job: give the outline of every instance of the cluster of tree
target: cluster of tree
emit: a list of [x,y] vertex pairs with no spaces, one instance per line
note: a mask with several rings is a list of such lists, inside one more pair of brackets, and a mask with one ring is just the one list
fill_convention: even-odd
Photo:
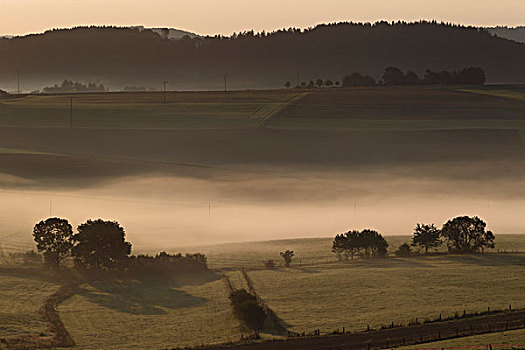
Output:
[[424,84],[459,85],[483,85],[486,81],[486,76],[484,70],[479,67],[470,67],[457,71],[450,72],[446,71],[435,72],[426,68],[424,77],[420,78],[417,74],[412,71],[404,72],[396,67],[391,66],[386,68],[382,78],[385,85],[420,85]]
[[264,310],[258,302],[256,297],[244,289],[240,289],[230,292],[229,298],[233,309],[234,315],[246,325],[249,329],[257,331],[262,329],[266,318],[266,314]]
[[162,252],[154,256],[140,254],[136,256],[131,256],[128,266],[132,271],[141,275],[150,276],[182,272],[197,271],[207,271],[207,259],[205,255],[199,253],[182,255],[181,253],[175,254],[169,254],[165,252]]
[[132,245],[125,240],[125,230],[115,221],[105,221],[101,219],[87,221],[76,228],[78,232],[74,233],[72,227],[66,219],[56,218],[49,218],[36,224],[33,230],[33,236],[37,246],[37,250],[43,254],[45,264],[52,267],[58,267],[65,258],[71,256],[76,267],[92,270],[111,269],[127,269],[134,272],[159,273],[189,270],[207,270],[207,260],[203,254],[171,255],[165,252],[160,253],[153,257],[145,255],[131,256]]
[[[444,67],[482,66],[493,80],[511,83],[523,82],[525,53],[525,46],[509,40],[494,37],[487,30],[433,22],[408,23],[404,22],[388,23],[383,21],[375,23],[336,23],[321,25],[304,30],[293,28],[283,29],[270,33],[255,33],[251,31],[231,36],[225,36],[186,38],[176,41],[163,38],[153,31],[110,27],[87,27],[51,31],[41,34],[0,40],[1,63],[0,75],[14,82],[17,69],[24,73],[24,85],[61,76],[73,76],[77,79],[90,79],[98,76],[108,84],[118,86],[132,75],[138,85],[161,79],[176,80],[173,88],[206,88],[213,89],[222,87],[224,72],[228,73],[231,88],[257,88],[282,86],[283,80],[295,79],[295,70],[312,77],[339,77],[348,72],[348,66],[379,78],[385,68],[394,62],[401,67],[409,67],[416,72]],[[250,86],[244,85],[249,80]]]
[[381,80],[377,81],[372,77],[368,75],[364,75],[356,71],[350,75],[346,75],[343,79],[343,87],[365,87],[381,85],[387,85],[391,86],[402,85],[431,85],[435,84],[448,85],[482,85],[486,82],[486,78],[484,70],[478,67],[473,67],[465,68],[461,70],[452,72],[444,71],[437,72],[427,69],[423,78],[421,78],[413,71],[409,71],[405,73],[400,69],[396,67],[390,66],[385,69]]
[[9,94],[5,91],[0,89],[0,98],[3,98],[8,96]]
[[87,84],[83,84],[80,82],[74,82],[71,80],[64,80],[60,86],[56,84],[51,87],[46,87],[42,89],[46,93],[56,93],[91,92],[105,92],[106,90],[103,84],[98,84],[94,82],[90,82]]
[[[324,80],[320,78],[315,81],[311,80],[308,83],[303,81],[298,85],[295,86],[295,88],[314,88],[331,87],[336,86],[337,88],[340,84],[340,82],[338,81],[334,81],[330,79]],[[292,83],[288,80],[284,85],[287,89],[291,87]]]
[[380,257],[385,257],[387,252],[388,244],[383,236],[375,230],[366,229],[361,231],[352,230],[345,233],[339,234],[334,238],[332,246],[332,251],[337,255],[340,260],[346,260],[350,257],[353,260],[355,256],[359,256],[363,258]]
[[414,247],[420,251],[424,251],[426,255],[432,249],[436,249],[446,243],[449,253],[466,254],[482,252],[486,249],[495,247],[495,239],[494,235],[490,230],[486,230],[486,223],[478,217],[460,216],[449,220],[439,229],[433,224],[417,224],[414,230],[411,244],[407,243],[402,244],[396,253],[399,256],[408,256],[412,254],[411,247]]
[[147,88],[143,86],[125,86],[123,90],[123,91],[128,92],[146,91],[147,91]]

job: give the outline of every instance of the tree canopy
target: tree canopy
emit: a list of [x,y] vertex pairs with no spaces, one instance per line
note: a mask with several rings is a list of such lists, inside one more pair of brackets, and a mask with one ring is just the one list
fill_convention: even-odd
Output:
[[442,245],[441,236],[441,231],[432,224],[429,225],[425,224],[420,224],[418,223],[414,229],[412,240],[412,246],[424,249],[425,253],[428,253],[429,249],[438,247]]
[[126,261],[131,252],[131,243],[125,241],[125,233],[123,228],[115,221],[105,221],[101,219],[89,220],[86,223],[79,225],[77,229],[78,233],[74,235],[75,245],[72,249],[72,253],[76,265],[81,267],[90,269],[111,268],[122,266]]
[[47,264],[54,267],[58,267],[61,261],[70,254],[71,249],[73,246],[73,232],[72,227],[66,219],[55,218],[49,218],[36,224],[33,230],[33,236],[39,252],[43,252],[44,259]]
[[470,253],[482,251],[486,248],[494,248],[495,244],[495,237],[491,231],[486,231],[486,224],[483,220],[476,216],[472,217],[464,216],[459,216],[446,222],[441,229],[442,236],[447,240],[448,251],[455,253]]
[[332,246],[332,251],[342,258],[346,259],[351,256],[352,260],[357,253],[362,257],[366,258],[375,257],[384,257],[387,252],[388,244],[382,235],[374,230],[366,229],[360,232],[355,230],[340,234],[335,236]]

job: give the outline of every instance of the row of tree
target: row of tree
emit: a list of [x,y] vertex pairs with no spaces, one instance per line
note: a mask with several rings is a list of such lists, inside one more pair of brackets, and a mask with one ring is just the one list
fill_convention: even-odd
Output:
[[179,254],[173,255],[163,252],[153,256],[145,255],[131,256],[132,245],[125,238],[125,232],[118,222],[99,219],[95,220],[88,220],[76,228],[78,232],[74,233],[71,224],[65,219],[55,217],[41,221],[34,226],[33,236],[37,246],[37,250],[43,254],[46,265],[53,267],[59,267],[62,261],[71,256],[76,267],[93,270],[110,269],[128,269],[135,272],[152,273],[165,273],[183,270],[207,269],[207,258],[202,254]]
[[79,82],[65,79],[60,86],[56,84],[54,86],[48,87],[43,88],[43,92],[48,93],[67,93],[88,92],[103,92],[107,91],[103,84],[98,84],[94,82],[90,82],[87,84],[83,84]]
[[[401,245],[396,253],[399,256],[407,256],[412,254],[411,248],[413,247],[428,254],[430,250],[437,249],[446,243],[448,252],[459,254],[466,254],[482,252],[486,249],[495,247],[495,238],[493,233],[486,229],[486,223],[478,217],[460,216],[449,220],[439,229],[433,224],[417,224],[414,230],[411,244],[405,243]],[[337,255],[340,260],[354,259],[357,256],[364,258],[379,257],[386,257],[388,244],[382,235],[373,230],[366,229],[362,231],[349,231],[335,236],[332,245],[332,251]]]
[[[304,81],[300,83],[301,84],[295,86],[295,88],[314,88],[331,87],[335,86],[337,87],[341,85],[340,81],[334,81],[330,79],[328,79],[324,80],[320,78],[315,81],[311,80],[308,83]],[[291,87],[292,87],[292,83],[288,80],[284,85],[287,89]]]
[[[362,87],[381,86],[385,85],[389,86],[408,85],[483,85],[486,81],[486,76],[484,70],[479,67],[470,67],[457,71],[450,72],[446,71],[435,72],[429,69],[425,70],[425,75],[421,78],[413,71],[404,72],[400,69],[394,66],[390,66],[385,69],[381,80],[376,81],[373,77],[357,72],[344,76],[342,83],[342,87]],[[313,80],[308,83],[303,82],[295,88],[316,88],[337,86],[341,85],[339,81],[318,79],[314,82]],[[284,86],[289,89],[292,85],[290,81],[287,81]]]
[[402,256],[407,256],[412,254],[412,247],[416,248],[419,252],[423,251],[426,255],[431,250],[436,250],[445,243],[447,244],[447,250],[451,253],[465,254],[482,252],[486,249],[493,249],[495,246],[495,236],[490,230],[486,230],[486,223],[478,217],[461,216],[447,221],[440,230],[433,224],[417,224],[414,230],[411,244],[405,243],[400,246],[396,254]]

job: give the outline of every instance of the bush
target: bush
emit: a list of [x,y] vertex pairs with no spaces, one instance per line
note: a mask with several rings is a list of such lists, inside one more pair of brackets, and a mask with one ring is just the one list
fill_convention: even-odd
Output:
[[162,252],[154,256],[145,255],[131,256],[129,267],[131,272],[143,275],[154,276],[185,272],[191,272],[208,271],[207,260],[205,255],[199,253],[182,255],[183,254],[169,254],[165,252]]
[[403,243],[398,249],[395,253],[396,256],[401,257],[407,257],[412,255],[412,253],[410,245],[407,243]]
[[246,325],[249,329],[257,331],[262,329],[266,318],[266,314],[262,307],[259,304],[256,297],[248,292],[244,289],[240,289],[232,292],[229,297],[233,309],[234,315]]
[[288,267],[291,265],[292,259],[294,255],[294,252],[290,250],[287,250],[283,252],[280,252],[280,256],[283,258],[285,266]]
[[268,268],[275,268],[276,266],[276,264],[274,260],[270,259],[268,259],[265,263],[264,261],[264,266]]

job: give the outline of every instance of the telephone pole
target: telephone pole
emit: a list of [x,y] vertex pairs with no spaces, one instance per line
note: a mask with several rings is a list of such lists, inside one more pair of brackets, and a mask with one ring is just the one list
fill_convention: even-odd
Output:
[[224,90],[226,93],[227,89],[227,81],[228,75],[229,74],[225,73],[224,78]]
[[17,70],[17,93],[19,96],[20,92],[20,70]]
[[160,83],[163,84],[164,98],[164,103],[167,103],[167,84],[170,82],[164,81]]
[[70,128],[73,128],[73,97],[70,97]]

